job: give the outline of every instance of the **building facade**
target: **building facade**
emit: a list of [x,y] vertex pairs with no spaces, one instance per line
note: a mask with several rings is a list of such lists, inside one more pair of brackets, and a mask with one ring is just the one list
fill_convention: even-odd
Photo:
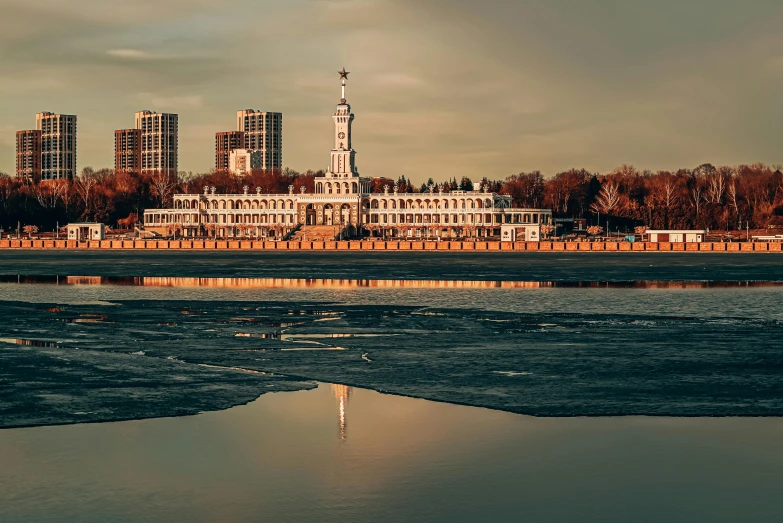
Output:
[[239,176],[243,176],[251,173],[255,169],[262,169],[263,161],[263,155],[262,151],[245,149],[235,149],[230,153],[229,162],[229,171]]
[[16,177],[25,178],[32,181],[39,181],[41,178],[41,167],[42,155],[41,144],[42,134],[40,130],[25,130],[16,132]]
[[220,132],[216,133],[215,144],[215,170],[221,172],[228,172],[230,167],[230,156],[232,151],[245,148],[244,134],[240,131],[229,131],[227,132]]
[[700,243],[704,241],[708,232],[707,230],[647,230],[646,232],[649,236],[649,241],[653,243],[662,242],[666,242],[679,243],[683,242],[688,243]]
[[140,129],[124,129],[115,131],[115,172],[126,172],[141,173],[141,152],[142,134]]
[[334,146],[331,151],[329,171],[315,180],[315,193],[307,193],[304,187],[289,186],[288,194],[262,194],[258,188],[254,193],[246,186],[242,194],[216,194],[214,188],[205,187],[203,194],[174,195],[172,209],[149,209],[144,212],[144,225],[146,229],[166,236],[174,231],[185,237],[208,236],[229,238],[254,237],[329,239],[356,235],[362,230],[378,237],[425,238],[477,237],[500,239],[503,225],[514,225],[516,229],[536,229],[552,223],[552,210],[513,208],[511,196],[491,192],[477,183],[476,190],[444,192],[443,187],[431,186],[426,193],[399,193],[397,186],[386,186],[381,193],[372,193],[370,179],[360,176],[356,163],[356,153],[352,145],[352,125],[354,116],[345,97],[345,86],[348,73],[342,70],[342,97],[332,117],[334,124]]
[[262,170],[281,169],[283,164],[282,159],[282,113],[274,112],[264,112],[251,109],[246,109],[237,112],[237,130],[243,134],[244,138],[243,148],[262,152],[263,162]]
[[48,112],[36,113],[36,129],[41,132],[41,180],[68,179],[73,179],[77,173],[77,117],[73,115],[56,114]]
[[165,172],[176,175],[178,168],[178,114],[158,113],[150,111],[142,111],[135,114],[136,128],[141,131],[141,173]]

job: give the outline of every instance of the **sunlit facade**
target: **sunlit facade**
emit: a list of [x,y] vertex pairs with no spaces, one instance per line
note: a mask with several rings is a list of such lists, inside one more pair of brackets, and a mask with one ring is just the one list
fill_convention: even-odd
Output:
[[552,210],[513,208],[511,197],[492,192],[478,184],[474,191],[444,191],[442,186],[431,186],[424,193],[401,193],[396,185],[384,187],[381,193],[371,193],[371,179],[359,175],[352,143],[352,126],[354,115],[345,97],[346,73],[341,73],[342,97],[334,114],[334,143],[328,172],[315,180],[315,193],[309,193],[302,187],[290,186],[288,194],[262,194],[258,188],[254,194],[246,185],[242,194],[216,194],[214,187],[204,187],[203,194],[174,195],[172,209],[149,209],[144,214],[144,224],[147,229],[163,235],[177,234],[182,237],[258,238],[265,237],[319,240],[357,236],[362,230],[376,237],[417,238],[477,237],[500,239],[502,226],[510,224],[537,229],[552,222]]

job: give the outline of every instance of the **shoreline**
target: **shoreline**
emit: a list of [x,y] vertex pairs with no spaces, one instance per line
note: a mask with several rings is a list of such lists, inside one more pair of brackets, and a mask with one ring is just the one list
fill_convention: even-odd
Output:
[[656,243],[644,242],[571,242],[553,241],[531,242],[391,241],[273,241],[247,240],[97,240],[87,241],[65,240],[38,240],[6,239],[0,241],[0,250],[137,250],[266,251],[275,250],[298,251],[464,251],[497,252],[730,252],[734,253],[767,252],[783,252],[783,242],[726,242],[679,243],[663,242]]

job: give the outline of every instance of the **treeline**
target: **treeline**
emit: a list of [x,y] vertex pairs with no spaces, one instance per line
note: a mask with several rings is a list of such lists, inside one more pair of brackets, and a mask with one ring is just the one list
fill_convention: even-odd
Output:
[[146,209],[170,206],[173,194],[184,193],[202,193],[204,187],[215,187],[217,193],[242,193],[246,185],[254,193],[258,187],[264,193],[285,193],[295,186],[298,193],[303,185],[309,193],[314,190],[314,178],[318,173],[310,171],[301,173],[288,169],[280,171],[255,171],[246,177],[239,177],[226,173],[214,172],[199,174],[181,172],[176,175],[163,172],[148,174],[117,172],[111,169],[95,170],[86,166],[76,179],[35,182],[0,173],[0,229],[15,231],[18,226],[35,225],[41,232],[53,230],[57,227],[75,221],[93,221],[105,223],[111,227],[130,229],[139,221]]
[[760,164],[731,167],[704,164],[694,169],[682,169],[675,171],[639,171],[630,165],[625,165],[607,174],[595,174],[579,168],[560,173],[550,179],[545,179],[540,172],[523,173],[509,177],[501,185],[500,192],[512,195],[516,205],[551,208],[559,216],[590,217],[594,224],[600,214],[602,224],[605,218],[619,218],[631,223],[657,229],[688,229],[692,228],[718,230],[783,226],[783,175],[779,168]]
[[[571,169],[546,179],[539,171],[515,174],[503,180],[481,180],[484,189],[512,196],[516,207],[552,208],[557,217],[587,217],[591,223],[606,223],[607,219],[631,225],[645,225],[651,228],[684,228],[736,229],[783,226],[783,176],[779,168],[760,164],[729,167],[705,164],[693,169],[682,169],[675,171],[639,171],[627,164],[607,174],[593,173],[583,169]],[[43,232],[72,221],[99,221],[114,227],[131,228],[147,208],[170,206],[172,195],[180,193],[203,193],[205,187],[214,188],[217,193],[241,193],[245,190],[264,193],[313,192],[315,177],[323,175],[322,171],[299,172],[289,169],[266,171],[260,170],[243,177],[221,172],[168,174],[158,173],[138,175],[106,169],[96,170],[86,167],[77,179],[35,182],[14,178],[0,173],[0,229],[16,230],[17,224],[38,226]],[[430,178],[426,183],[417,186],[403,175],[397,179],[377,178],[372,179],[372,191],[381,193],[388,187],[389,192],[412,193],[464,190],[474,190],[473,181],[466,177],[437,182]]]

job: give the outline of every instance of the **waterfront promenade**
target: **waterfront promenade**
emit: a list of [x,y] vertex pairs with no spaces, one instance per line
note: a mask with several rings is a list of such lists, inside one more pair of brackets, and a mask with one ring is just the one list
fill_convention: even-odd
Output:
[[488,251],[509,252],[513,251],[592,252],[764,252],[783,252],[783,242],[726,242],[680,243],[662,242],[658,243],[640,242],[569,242],[553,241],[531,242],[389,241],[272,241],[250,240],[107,240],[93,241],[0,239],[0,249],[71,250],[231,250],[348,251]]

